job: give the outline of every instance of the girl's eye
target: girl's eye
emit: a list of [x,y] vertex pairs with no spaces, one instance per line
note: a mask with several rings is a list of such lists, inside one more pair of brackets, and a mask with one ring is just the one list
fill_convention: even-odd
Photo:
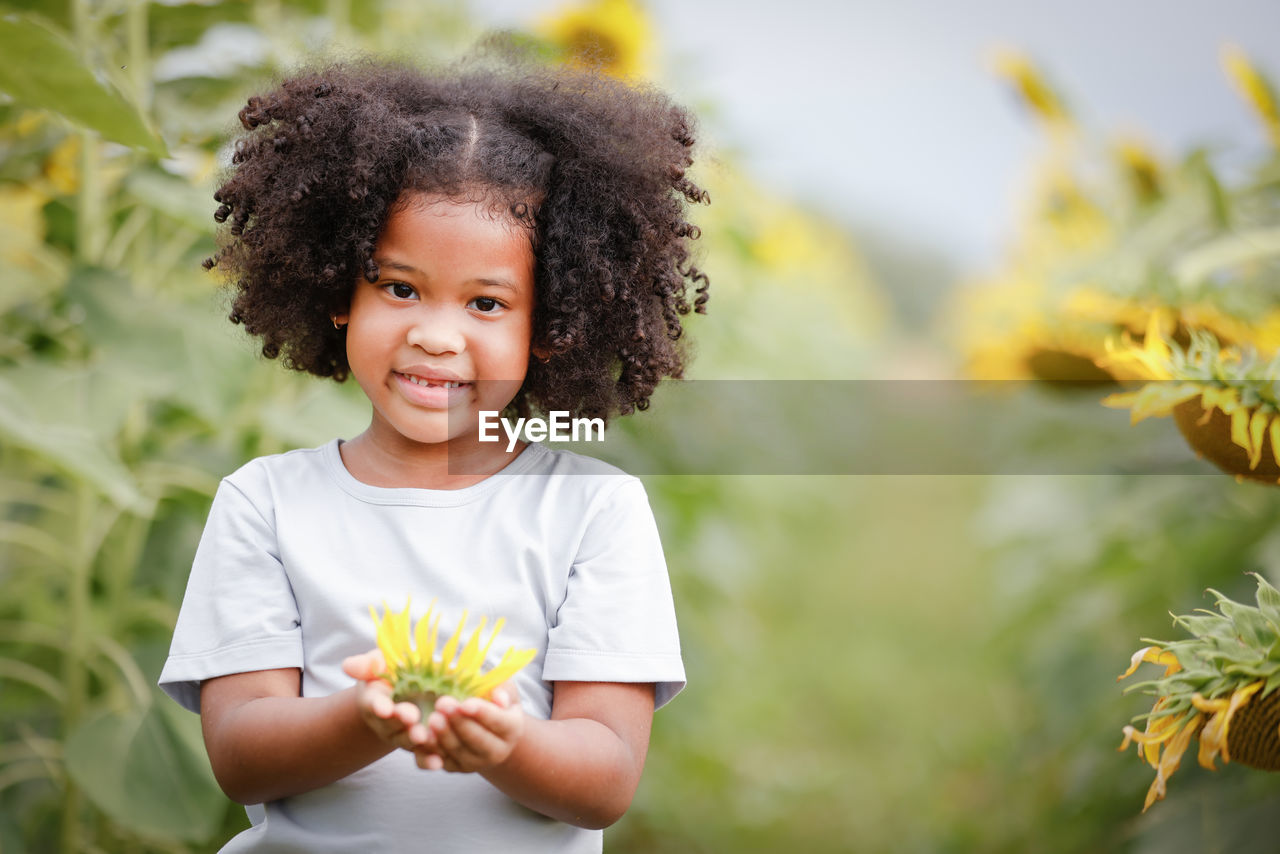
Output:
[[405,283],[397,282],[391,282],[382,287],[397,299],[411,299],[416,295],[414,289]]
[[485,313],[493,312],[502,306],[496,299],[489,297],[478,297],[473,300],[471,304],[476,310]]

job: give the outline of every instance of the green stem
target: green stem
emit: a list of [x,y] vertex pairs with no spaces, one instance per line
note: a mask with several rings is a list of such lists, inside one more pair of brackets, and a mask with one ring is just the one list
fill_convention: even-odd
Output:
[[[96,134],[87,130],[78,132],[80,143],[80,183],[77,202],[75,258],[82,263],[94,263],[99,257],[102,247],[101,233],[103,222],[103,196],[99,171],[99,154]],[[71,5],[74,39],[82,55],[92,56],[93,35],[88,0],[72,0]]]
[[[66,694],[63,710],[64,743],[83,718],[87,696],[86,662],[89,619],[90,572],[94,553],[93,543],[96,539],[93,531],[95,500],[92,488],[87,484],[78,484],[74,528],[76,532],[75,551],[70,562],[67,595],[67,644],[63,664],[63,683]],[[62,852],[78,852],[81,847],[81,793],[69,777],[66,783],[62,824]]]
[[126,12],[126,34],[128,53],[129,75],[136,104],[144,114],[149,114],[151,106],[150,68],[148,36],[148,0],[129,0]]

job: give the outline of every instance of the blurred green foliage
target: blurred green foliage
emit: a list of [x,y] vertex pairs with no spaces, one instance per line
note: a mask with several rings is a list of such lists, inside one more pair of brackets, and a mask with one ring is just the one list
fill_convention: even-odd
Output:
[[[1114,684],[1139,637],[1171,633],[1165,613],[1206,605],[1203,587],[1247,593],[1247,569],[1280,574],[1280,492],[1209,475],[1154,477],[647,477],[676,588],[690,689],[657,717],[646,776],[631,812],[607,834],[610,851],[1259,851],[1271,849],[1270,819],[1280,799],[1276,778],[1231,765],[1213,775],[1188,767],[1155,810],[1137,815],[1151,770],[1116,752],[1122,725],[1144,705]],[[276,71],[314,52],[356,48],[446,59],[478,35],[459,4],[377,0],[152,5],[136,1],[7,4],[0,45],[45,44],[59,67],[0,72],[0,211],[0,585],[0,851],[210,851],[247,822],[212,782],[197,722],[154,688],[200,530],[218,478],[254,456],[355,434],[368,416],[357,390],[293,375],[254,356],[253,346],[226,321],[223,298],[198,264],[213,250],[212,190],[232,118],[245,97]],[[705,265],[714,282],[710,316],[692,320],[700,377],[835,378],[869,375],[893,325],[857,255],[832,227],[750,188],[744,176],[717,177],[736,203],[708,214]],[[1036,428],[1036,442],[1070,441],[1069,426]],[[621,426],[642,442],[643,414]],[[831,311],[812,312],[815,293]]]

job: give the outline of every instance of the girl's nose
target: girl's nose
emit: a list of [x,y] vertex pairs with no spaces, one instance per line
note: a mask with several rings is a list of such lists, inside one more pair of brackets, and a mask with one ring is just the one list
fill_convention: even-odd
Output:
[[454,354],[461,352],[465,346],[465,339],[450,312],[442,309],[428,309],[424,308],[416,313],[415,321],[410,327],[407,333],[407,343],[431,355]]

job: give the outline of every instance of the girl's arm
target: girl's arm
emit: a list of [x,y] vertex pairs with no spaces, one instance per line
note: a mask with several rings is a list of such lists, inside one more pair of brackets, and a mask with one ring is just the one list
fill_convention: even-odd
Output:
[[[350,667],[362,667],[368,662],[351,660],[348,672],[362,680],[352,687],[326,697],[300,697],[301,675],[298,667],[241,673],[206,680],[201,686],[201,721],[205,743],[216,779],[229,798],[243,804],[262,803],[315,789],[340,779],[400,747],[410,747],[409,732],[419,720],[418,708],[410,704],[391,704],[387,683],[372,680],[373,672],[351,672]],[[425,729],[418,725],[416,734],[425,735]]]
[[[654,689],[651,683],[602,683],[557,681],[550,720],[520,719],[518,706],[470,699],[460,705],[451,698],[442,698],[428,721],[430,732],[428,743],[443,756],[447,770],[476,771],[514,800],[543,814],[580,827],[596,829],[606,827],[618,820],[629,807],[641,777],[648,746],[654,703]],[[429,755],[420,752],[420,764],[435,766]]]

